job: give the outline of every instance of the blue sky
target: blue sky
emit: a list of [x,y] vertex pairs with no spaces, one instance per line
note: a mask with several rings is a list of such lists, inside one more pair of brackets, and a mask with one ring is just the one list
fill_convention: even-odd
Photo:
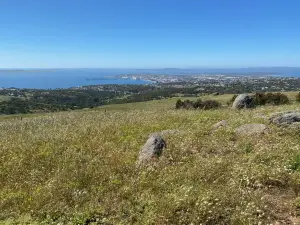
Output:
[[300,66],[300,0],[294,0],[50,0],[0,0],[0,68],[74,68],[85,67],[108,68],[184,68],[207,67],[212,68],[270,66]]

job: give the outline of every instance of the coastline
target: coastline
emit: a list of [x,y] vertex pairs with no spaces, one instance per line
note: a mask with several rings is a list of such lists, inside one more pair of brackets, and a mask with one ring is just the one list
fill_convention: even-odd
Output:
[[206,74],[202,73],[187,75],[181,75],[153,73],[128,73],[124,71],[108,70],[77,70],[69,69],[71,70],[39,69],[17,69],[13,70],[7,69],[0,69],[0,88],[10,88],[12,87],[20,89],[64,89],[78,87],[100,85],[148,85],[160,83],[170,83],[185,82],[199,83],[206,82],[212,79],[213,80],[221,81],[226,83],[228,79],[239,79],[243,80],[260,78],[262,79],[269,78],[284,78],[288,79],[292,78],[297,79],[300,77],[300,70],[292,72],[288,71],[285,73],[268,73],[264,72],[258,73],[250,73],[245,74],[241,73],[220,73],[216,74],[210,73]]

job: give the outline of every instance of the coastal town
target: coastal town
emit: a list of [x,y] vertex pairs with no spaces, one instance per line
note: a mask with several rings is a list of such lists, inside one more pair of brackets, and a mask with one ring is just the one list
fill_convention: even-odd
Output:
[[[272,75],[268,73],[254,73],[252,74],[192,74],[190,75],[186,74],[182,75],[164,74],[138,74],[119,75],[115,77],[117,78],[139,80],[146,80],[152,83],[148,85],[160,86],[185,87],[189,87],[200,86],[205,93],[206,88],[215,86],[216,87],[224,88],[240,84],[244,86],[249,84],[249,87],[254,87],[253,91],[298,91],[300,84],[300,79],[296,77],[276,75]],[[95,85],[101,88],[101,85]],[[86,87],[79,87],[82,88],[88,88]]]
[[189,83],[194,83],[196,84],[200,82],[215,81],[221,81],[228,82],[235,81],[240,80],[238,81],[247,80],[245,81],[254,80],[267,80],[277,78],[281,78],[281,79],[285,78],[279,75],[274,75],[267,73],[244,74],[209,74],[203,73],[201,74],[186,74],[182,75],[182,74],[178,75],[174,74],[138,74],[140,75],[135,74],[121,75],[116,76],[116,78],[128,79],[137,80],[143,80],[150,81],[154,83],[176,83],[180,82]]

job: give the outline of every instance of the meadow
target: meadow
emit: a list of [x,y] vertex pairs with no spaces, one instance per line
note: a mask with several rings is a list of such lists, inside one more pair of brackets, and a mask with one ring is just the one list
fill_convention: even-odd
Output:
[[[244,124],[253,123],[269,124],[264,118],[275,112],[299,109],[300,104],[293,101],[290,105],[258,107],[254,109],[237,111],[227,107],[214,110],[174,110],[176,98],[145,102],[105,106],[94,109],[24,116],[8,116],[0,118],[0,224],[212,224],[300,224],[300,198],[298,194],[300,190],[300,134],[298,130],[280,128],[273,125],[268,125],[271,131],[267,134],[258,136],[237,136],[234,129]],[[181,131],[165,136],[167,147],[158,161],[145,168],[136,168],[136,161],[139,151],[151,133],[168,129]],[[204,96],[202,99],[216,99],[225,105],[232,95]],[[211,133],[212,126],[222,120],[227,120],[229,125]],[[294,94],[289,95],[292,99]]]

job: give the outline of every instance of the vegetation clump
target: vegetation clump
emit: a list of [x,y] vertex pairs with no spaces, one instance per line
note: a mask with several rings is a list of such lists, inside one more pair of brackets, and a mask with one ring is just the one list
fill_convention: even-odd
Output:
[[201,109],[205,110],[214,109],[221,107],[221,103],[215,100],[204,100],[198,99],[195,101],[187,100],[183,101],[180,99],[176,101],[175,108],[178,109]]
[[300,156],[298,153],[291,161],[289,167],[290,170],[294,172],[296,171],[300,171]]
[[253,96],[255,106],[256,105],[264,105],[268,104],[273,105],[282,105],[290,103],[288,97],[284,94],[279,92],[275,93],[262,93],[256,92]]
[[298,92],[296,96],[296,101],[299,102],[300,102],[300,92]]

